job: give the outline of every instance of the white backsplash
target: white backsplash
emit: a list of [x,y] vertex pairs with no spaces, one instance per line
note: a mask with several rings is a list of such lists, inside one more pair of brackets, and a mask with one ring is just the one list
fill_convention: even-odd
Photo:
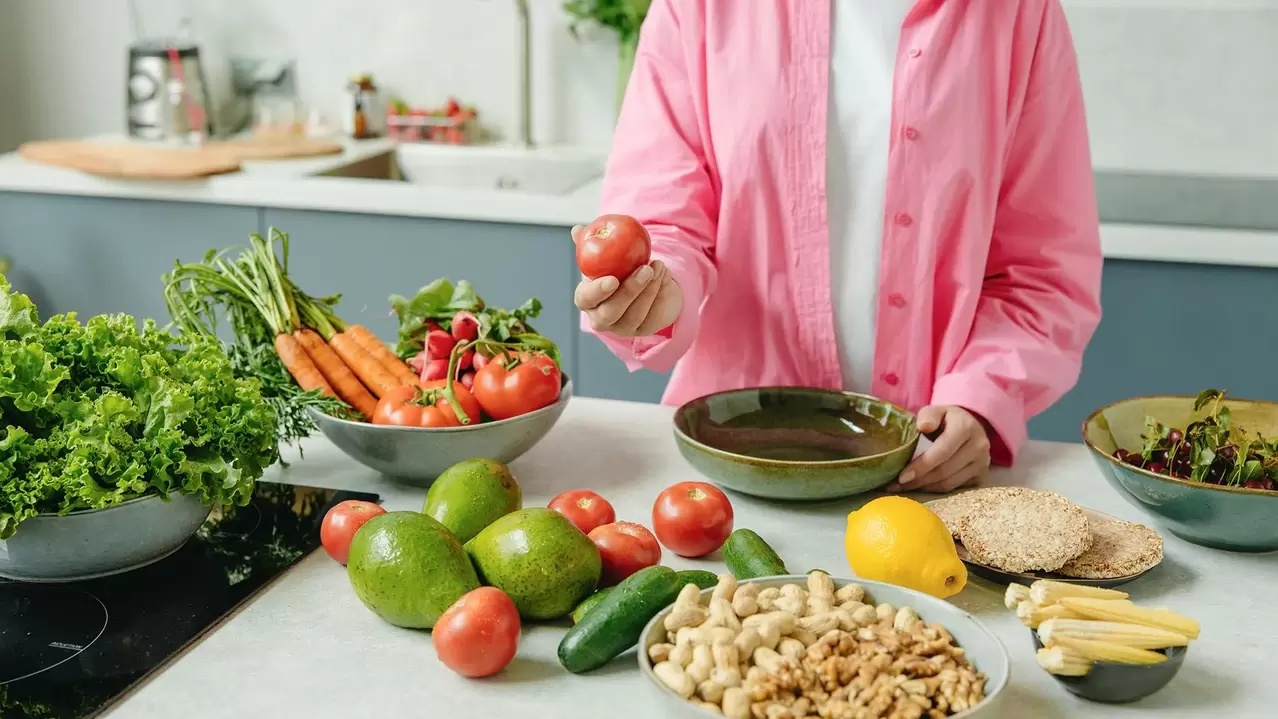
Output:
[[[1081,60],[1094,157],[1097,166],[1145,171],[1278,176],[1278,0],[1064,0]],[[230,54],[292,57],[298,62],[299,93],[306,104],[333,113],[345,78],[354,73],[371,71],[388,94],[400,94],[412,103],[434,104],[451,95],[477,106],[486,123],[510,133],[517,119],[516,22],[512,0],[137,0],[150,32],[173,30],[184,11],[193,17],[215,88],[227,89]],[[132,36],[126,0],[0,0],[0,149],[29,138],[121,131],[123,124],[125,49]],[[529,0],[533,16],[533,123],[538,142],[606,147],[612,128],[616,67],[615,43],[607,32],[594,32],[581,42],[571,37],[559,0]]]

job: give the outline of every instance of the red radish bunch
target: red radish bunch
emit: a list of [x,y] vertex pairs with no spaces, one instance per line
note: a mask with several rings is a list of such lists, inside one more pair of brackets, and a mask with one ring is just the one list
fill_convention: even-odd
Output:
[[[450,330],[445,330],[439,325],[433,322],[426,322],[427,332],[423,350],[409,361],[409,365],[417,372],[422,382],[444,379],[447,374],[450,358],[455,347],[460,343],[471,342],[479,337],[479,320],[469,311],[459,311],[454,315],[449,324]],[[467,349],[457,360],[457,379],[468,388],[473,384],[474,371],[479,368],[474,366],[476,358],[473,350]]]

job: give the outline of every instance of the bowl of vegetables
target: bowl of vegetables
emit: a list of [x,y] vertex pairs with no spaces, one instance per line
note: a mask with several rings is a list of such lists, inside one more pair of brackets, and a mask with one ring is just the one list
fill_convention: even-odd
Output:
[[1103,475],[1128,501],[1152,515],[1173,534],[1192,543],[1218,549],[1251,552],[1278,550],[1278,440],[1278,403],[1228,398],[1223,391],[1209,389],[1195,396],[1162,396],[1129,398],[1098,409],[1083,423],[1082,435]]
[[101,315],[81,323],[74,314],[56,315],[40,323],[35,305],[0,276],[0,449],[0,576],[26,581],[71,581],[123,572],[163,558],[185,544],[215,506],[247,503],[256,480],[277,457],[275,416],[253,380],[237,375],[224,347],[218,341],[187,333],[175,335],[125,315]]
[[901,407],[867,395],[814,388],[787,387],[734,390],[712,394],[689,402],[676,411],[673,430],[680,452],[693,467],[720,486],[747,494],[770,499],[809,500],[840,498],[875,490],[894,480],[914,454],[919,435],[914,415]]

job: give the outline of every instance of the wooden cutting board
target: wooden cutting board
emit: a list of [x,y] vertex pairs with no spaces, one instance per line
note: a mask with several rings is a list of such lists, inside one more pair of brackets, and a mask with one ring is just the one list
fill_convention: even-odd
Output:
[[30,161],[74,169],[100,176],[136,179],[196,179],[240,170],[242,161],[296,158],[340,154],[343,150],[342,144],[334,141],[304,138],[276,139],[248,139],[210,142],[200,147],[179,147],[126,142],[74,141],[42,141],[23,144],[19,149],[19,155]]

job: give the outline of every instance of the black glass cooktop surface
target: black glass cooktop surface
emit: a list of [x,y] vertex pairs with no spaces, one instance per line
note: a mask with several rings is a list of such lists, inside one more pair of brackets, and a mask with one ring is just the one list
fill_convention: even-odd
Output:
[[30,584],[0,579],[0,719],[80,719],[97,716],[135,684],[160,668],[167,660],[195,641],[306,555],[319,547],[319,524],[330,506],[347,499],[378,501],[377,495],[259,482],[251,504],[215,511],[195,535],[180,551],[153,565],[111,577],[65,584]]

